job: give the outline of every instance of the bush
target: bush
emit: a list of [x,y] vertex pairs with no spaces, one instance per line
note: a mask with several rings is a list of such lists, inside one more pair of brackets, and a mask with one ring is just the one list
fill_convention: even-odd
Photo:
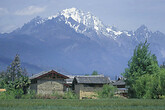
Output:
[[4,92],[0,93],[0,99],[17,99],[21,98],[23,94],[23,90],[21,89],[12,89],[8,90]]
[[111,85],[104,85],[102,90],[98,92],[98,97],[101,98],[110,98],[114,97],[114,95],[116,91],[116,87],[115,87]]
[[63,99],[64,95],[63,93],[55,92],[51,95],[51,96],[55,98],[56,99]]
[[76,94],[75,94],[71,91],[69,91],[65,93],[63,98],[66,99],[77,99],[78,98]]
[[14,95],[10,95],[12,94],[9,95],[8,93],[4,92],[1,92],[0,95],[0,99],[15,99]]
[[35,99],[36,97],[35,91],[29,90],[27,94],[25,94],[20,98],[25,99]]

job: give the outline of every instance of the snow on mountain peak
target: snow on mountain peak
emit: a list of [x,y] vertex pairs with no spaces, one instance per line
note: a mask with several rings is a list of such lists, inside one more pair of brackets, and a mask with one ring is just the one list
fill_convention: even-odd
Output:
[[[103,36],[110,37],[113,39],[117,39],[115,38],[123,33],[123,32],[112,29],[114,28],[109,26],[104,25],[102,21],[97,18],[97,17],[93,15],[89,12],[86,13],[78,9],[74,8],[71,8],[63,10],[54,16],[52,16],[48,17],[49,20],[61,15],[65,17],[65,23],[69,25],[70,25],[71,28],[75,29],[76,32],[82,33],[87,35],[92,34],[87,30],[91,29],[96,32],[99,36]],[[79,23],[73,23],[73,20],[72,22],[71,18],[75,21]]]
[[79,23],[81,23],[89,28],[92,28],[96,30],[97,31],[102,30],[100,29],[104,26],[103,24],[98,18],[94,16],[89,12],[86,13],[75,8],[69,8],[71,9],[66,9],[61,12],[61,15],[63,15],[68,19],[70,17],[74,20]]
[[[101,20],[100,20],[95,16],[93,15],[89,12],[86,13],[82,11],[75,8],[69,8],[71,9],[66,9],[61,12],[61,15],[65,16],[68,20],[70,17],[77,22],[82,24],[86,26],[87,28],[83,30],[79,30],[79,28],[78,30],[79,26],[76,27],[76,31],[80,32],[84,32],[88,29],[90,28],[96,31],[97,34],[102,35],[108,37],[110,37],[114,39],[117,37],[115,36],[118,36],[123,33],[123,32],[111,29],[114,27],[107,26],[103,24]],[[72,26],[70,27],[74,27],[76,26]],[[70,24],[72,23],[67,23]]]
[[75,9],[77,8],[69,8],[71,9],[66,9],[61,12],[61,15],[63,15],[68,19],[70,17],[79,23],[80,23],[81,19],[82,14],[83,16],[83,12],[80,12],[82,11]]

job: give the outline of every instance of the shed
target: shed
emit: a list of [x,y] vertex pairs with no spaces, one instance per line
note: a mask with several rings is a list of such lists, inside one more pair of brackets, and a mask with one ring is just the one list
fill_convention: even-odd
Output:
[[35,91],[38,94],[51,94],[56,92],[61,93],[63,93],[66,89],[65,84],[64,86],[65,82],[65,79],[68,79],[69,77],[65,75],[61,74],[56,71],[52,70],[49,71],[43,72],[42,72],[34,75],[30,77],[31,82],[30,89]]
[[124,79],[119,79],[113,83],[113,86],[117,87],[117,92],[115,93],[126,97],[127,97],[128,89],[127,91],[126,85]]
[[80,99],[87,98],[91,98],[96,97],[97,93],[96,95],[96,92],[101,90],[103,86],[103,85],[108,84],[110,84],[110,80],[109,78],[102,75],[93,75],[91,76],[76,76],[73,80],[72,88],[74,92],[78,95]]

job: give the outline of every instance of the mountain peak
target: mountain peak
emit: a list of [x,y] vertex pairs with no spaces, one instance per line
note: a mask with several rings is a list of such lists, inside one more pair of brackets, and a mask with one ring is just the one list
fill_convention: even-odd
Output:
[[[77,28],[75,30],[78,32],[83,33],[87,33],[88,36],[88,30],[91,29],[95,31],[99,36],[103,36],[110,37],[114,39],[119,35],[123,33],[119,31],[118,32],[116,28],[104,25],[102,21],[100,19],[93,15],[89,12],[84,12],[78,9],[74,8],[70,8],[68,9],[63,10],[60,14],[61,15],[66,16],[64,17],[68,19],[71,18],[77,22],[81,24],[80,25],[82,24],[87,28],[83,28],[83,30],[80,29],[82,29],[81,26],[77,25],[71,26],[71,27]],[[68,24],[70,25],[73,23],[71,23],[67,21]],[[90,32],[89,34],[91,34]]]
[[70,17],[74,20],[78,22],[79,24],[81,21],[83,16],[85,15],[84,12],[81,11],[75,8],[71,8],[63,10],[60,14],[64,16],[68,19]]
[[65,12],[71,12],[69,13],[73,12],[80,11],[80,10],[74,7],[66,9],[62,10]]
[[147,26],[143,24],[144,25],[142,25],[136,30],[139,31],[149,31]]
[[134,33],[138,41],[145,41],[145,39],[147,39],[151,37],[152,36],[152,32],[146,27],[148,26],[142,25],[134,32],[136,33]]
[[47,21],[47,20],[54,21],[54,20],[56,17],[58,21],[62,21],[66,24],[68,25],[76,31],[76,32],[81,33],[89,37],[97,36],[96,35],[96,34],[100,37],[107,37],[111,38],[115,40],[117,37],[123,33],[122,31],[118,31],[116,28],[106,25],[104,25],[102,21],[100,19],[93,15],[89,12],[84,12],[76,8],[72,7],[72,8],[65,9],[55,15],[49,17],[45,19],[39,18],[41,17],[36,17],[36,18],[32,20],[33,24],[35,24],[35,25],[43,23]]

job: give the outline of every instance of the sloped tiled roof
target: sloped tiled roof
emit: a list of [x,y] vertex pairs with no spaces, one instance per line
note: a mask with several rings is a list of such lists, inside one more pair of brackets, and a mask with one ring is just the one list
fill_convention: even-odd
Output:
[[31,79],[35,79],[39,77],[48,73],[51,72],[61,75],[64,77],[70,78],[69,77],[59,73],[53,70],[49,70],[51,71],[44,71],[34,75],[29,78],[29,79],[33,80]]
[[43,71],[30,77],[29,79],[34,79],[38,77],[47,73],[51,71],[52,70],[48,71]]
[[119,80],[113,83],[114,86],[121,85],[125,85],[125,84],[124,80]]
[[110,82],[109,78],[107,77],[105,77],[101,75],[96,75],[98,76],[77,76],[73,79],[77,81],[77,83],[82,84],[109,84]]

